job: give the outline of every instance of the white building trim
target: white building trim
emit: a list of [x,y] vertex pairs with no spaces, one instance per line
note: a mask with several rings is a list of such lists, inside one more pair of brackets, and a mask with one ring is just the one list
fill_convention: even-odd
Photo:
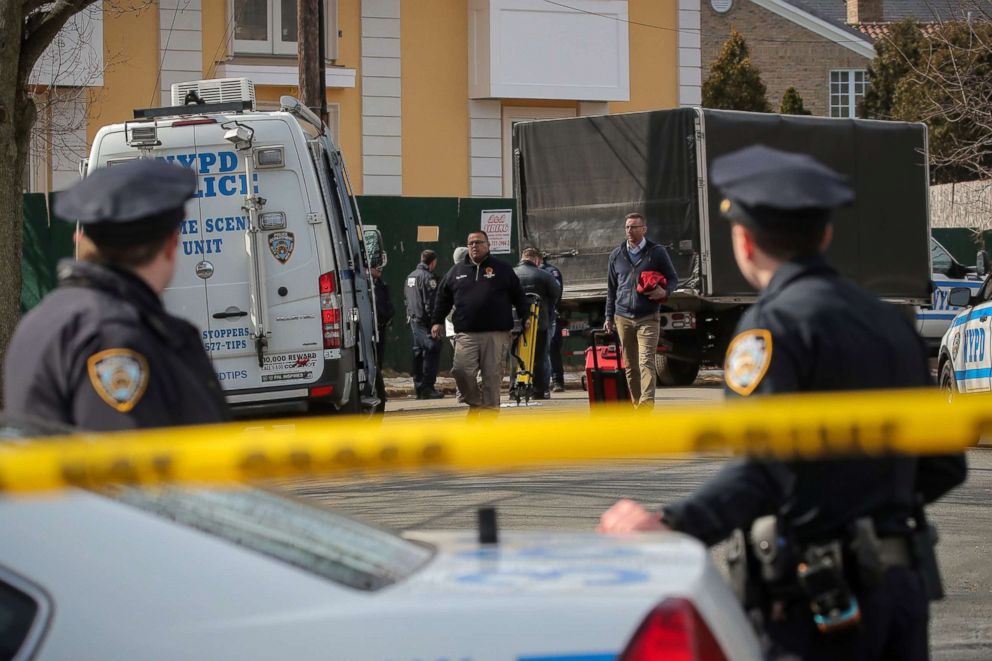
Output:
[[158,9],[160,37],[159,48],[159,84],[161,104],[165,106],[171,105],[171,86],[175,83],[202,79],[202,27],[201,0],[160,0]]
[[866,37],[862,38],[831,23],[804,11],[782,0],[750,0],[755,4],[792,22],[816,34],[856,53],[868,59],[873,59],[876,53],[871,41]]
[[362,144],[363,193],[367,195],[402,195],[402,147],[400,33],[400,0],[361,0]]
[[701,15],[700,0],[679,0],[678,13],[678,64],[679,106],[700,106],[702,102],[701,90],[702,82],[701,43]]
[[[247,78],[257,85],[291,86],[296,87],[299,81],[299,71],[297,66],[263,65],[237,64],[226,63],[217,66],[217,78]],[[325,75],[325,83],[328,88],[354,88],[356,84],[356,69],[340,67],[327,67]]]
[[503,148],[502,144],[501,105],[499,100],[471,100],[467,101],[470,123],[470,196],[475,197],[497,197],[503,194],[502,163]]

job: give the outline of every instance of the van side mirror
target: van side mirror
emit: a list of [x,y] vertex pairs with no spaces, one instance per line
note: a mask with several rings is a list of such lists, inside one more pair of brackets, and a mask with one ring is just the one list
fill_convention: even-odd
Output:
[[992,269],[992,260],[989,255],[985,250],[979,250],[977,254],[976,265],[976,273],[980,278],[984,278]]
[[386,266],[389,257],[383,247],[383,236],[377,228],[369,226],[364,226],[364,241],[367,253],[370,268],[381,268]]
[[972,301],[971,290],[965,287],[958,287],[950,289],[947,300],[948,305],[958,307],[966,307],[970,306]]

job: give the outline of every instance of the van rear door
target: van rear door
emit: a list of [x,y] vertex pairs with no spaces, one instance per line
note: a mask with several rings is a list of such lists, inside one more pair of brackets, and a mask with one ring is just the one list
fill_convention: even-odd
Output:
[[[286,121],[265,119],[252,122],[256,149],[271,145],[284,147],[284,165],[275,168],[255,168],[254,190],[266,201],[258,214],[281,228],[260,231],[253,238],[244,200],[249,193],[245,153],[236,151],[224,138],[220,124],[197,125],[195,138],[200,210],[197,232],[183,236],[179,254],[188,270],[213,270],[207,279],[205,343],[223,387],[229,391],[263,388],[284,390],[288,386],[304,386],[320,377],[323,366],[322,341],[318,289],[318,273],[308,195],[300,178],[300,155]],[[253,263],[250,254],[251,247],[258,251],[258,268],[263,300],[252,302]],[[261,344],[253,337],[255,320],[266,332]],[[284,394],[295,397],[306,392],[302,391]]]

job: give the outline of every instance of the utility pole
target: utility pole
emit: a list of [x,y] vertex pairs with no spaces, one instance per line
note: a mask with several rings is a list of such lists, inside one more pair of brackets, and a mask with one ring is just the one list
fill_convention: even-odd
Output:
[[297,27],[299,86],[302,103],[319,115],[326,127],[328,120],[325,87],[324,6],[323,0],[297,0]]

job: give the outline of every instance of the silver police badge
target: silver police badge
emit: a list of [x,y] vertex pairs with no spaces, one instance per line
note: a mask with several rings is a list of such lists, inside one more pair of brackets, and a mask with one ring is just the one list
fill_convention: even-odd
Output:
[[955,361],[957,359],[958,353],[960,347],[961,339],[961,333],[962,332],[958,331],[954,333],[951,344],[952,357]]
[[293,233],[288,231],[281,231],[279,232],[273,232],[268,239],[270,250],[274,258],[282,264],[287,263],[291,257],[293,253],[295,245],[295,238]]
[[149,375],[148,363],[144,356],[132,350],[120,348],[115,348],[98,352],[88,358],[87,364],[90,381],[97,394],[110,406],[119,412],[126,413],[133,409],[141,399],[148,385]]
[[725,369],[725,380],[728,386],[735,392],[743,396],[748,396],[755,390],[766,373],[771,362],[772,350],[772,337],[770,331],[763,329],[752,329],[744,332],[736,336],[728,348]]

